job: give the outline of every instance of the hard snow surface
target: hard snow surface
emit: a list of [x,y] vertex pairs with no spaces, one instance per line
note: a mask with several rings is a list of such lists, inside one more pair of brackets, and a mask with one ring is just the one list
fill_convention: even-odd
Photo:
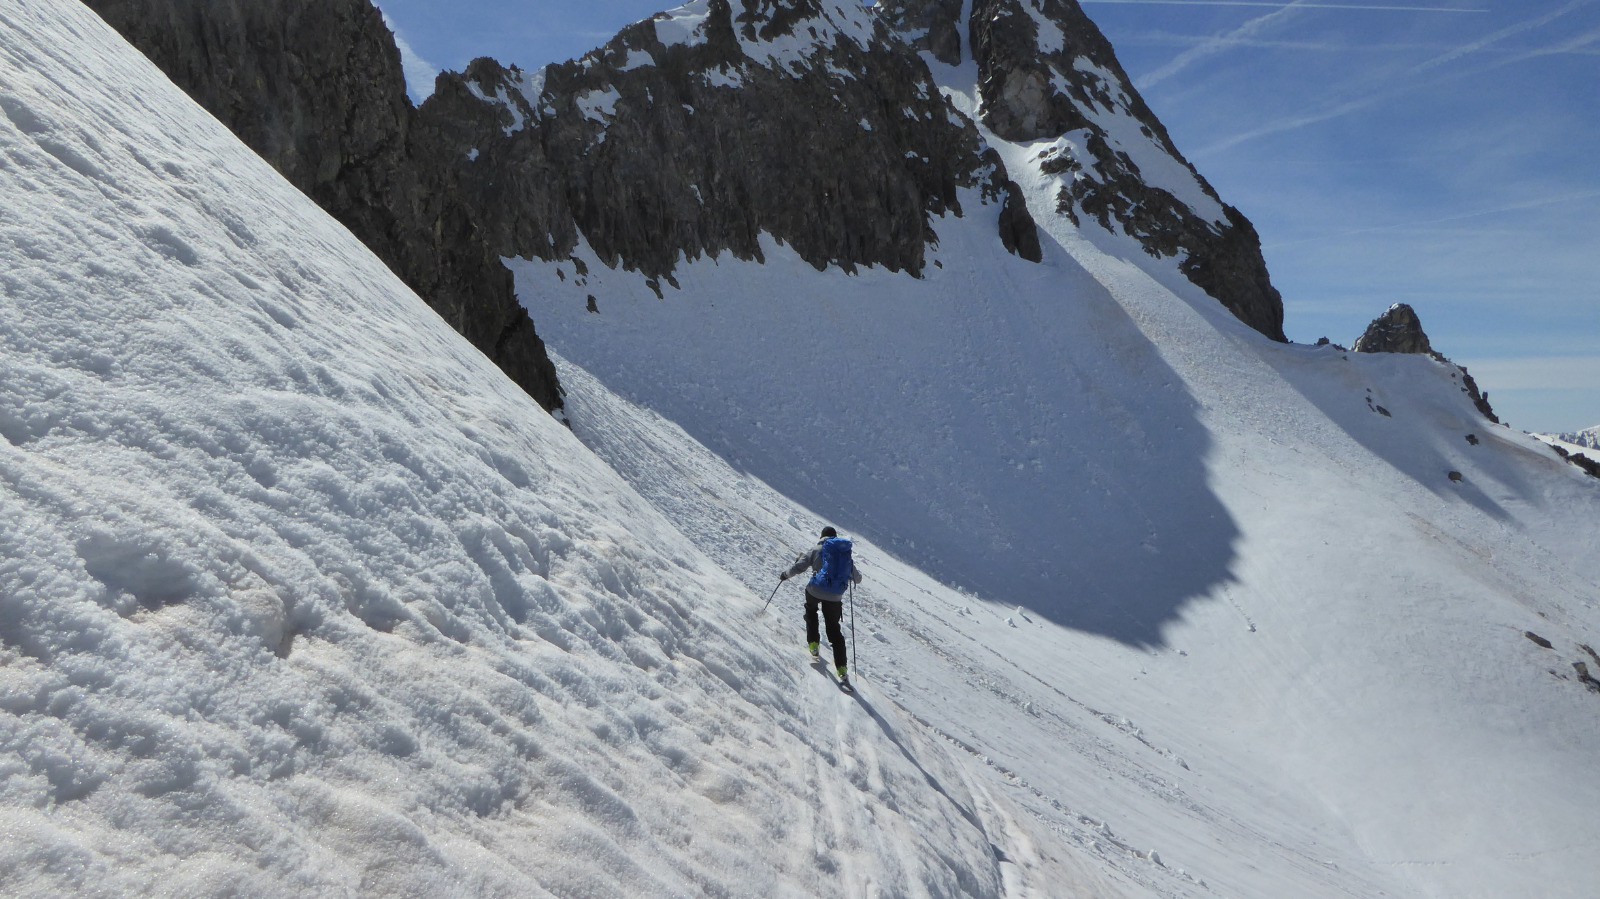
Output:
[[0,8],[0,572],[0,895],[980,896],[1114,893],[1087,861],[1034,828],[1004,787],[873,689],[851,698],[805,664],[794,629],[754,615],[762,598],[729,575],[457,336],[360,245],[181,94],[87,10],[68,0],[16,0]]

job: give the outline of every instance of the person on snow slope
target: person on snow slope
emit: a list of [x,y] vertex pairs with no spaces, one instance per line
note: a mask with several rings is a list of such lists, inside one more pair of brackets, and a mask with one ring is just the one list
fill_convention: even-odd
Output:
[[[821,538],[815,547],[800,555],[790,568],[779,575],[781,582],[808,570],[814,573],[806,588],[805,620],[807,641],[812,660],[819,660],[820,641],[818,615],[820,610],[831,646],[837,674],[842,681],[847,681],[847,659],[846,646],[841,627],[844,593],[850,583],[859,583],[863,577],[850,556],[850,541],[839,538],[835,529],[831,526],[822,528]],[[824,565],[829,559],[844,562],[837,566]],[[848,572],[832,569],[836,567],[848,568]]]

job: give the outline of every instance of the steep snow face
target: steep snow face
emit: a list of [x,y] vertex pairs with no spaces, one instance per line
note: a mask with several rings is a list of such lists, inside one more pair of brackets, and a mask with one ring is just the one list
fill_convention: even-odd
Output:
[[[829,513],[939,579],[1002,602],[1023,603],[1057,622],[1138,645],[1153,645],[1186,603],[1227,581],[1237,529],[1207,489],[1204,463],[1210,448],[1195,398],[1109,292],[1057,247],[1041,266],[996,252],[987,224],[974,217],[940,222],[942,239],[923,280],[878,270],[818,272],[786,248],[767,241],[759,265],[726,258],[683,266],[665,300],[639,275],[611,270],[591,253],[572,263],[516,262],[521,291],[552,346],[619,392],[682,425],[707,446],[803,504]],[[1181,558],[1183,565],[1152,565],[1161,557]]]
[[[856,536],[867,579],[856,597],[863,681],[928,731],[968,750],[979,781],[1004,786],[1062,847],[1078,848],[1144,895],[1512,895],[1537,880],[1542,895],[1586,897],[1595,873],[1591,846],[1577,839],[1600,794],[1588,747],[1600,738],[1600,697],[1576,667],[1600,671],[1600,526],[1600,495],[1591,480],[1527,437],[1485,422],[1462,390],[1458,369],[1421,356],[1365,356],[1268,343],[1208,301],[1177,272],[1135,267],[1062,226],[1046,258],[1046,277],[947,236],[928,279],[815,272],[774,245],[764,267],[726,259],[686,266],[681,291],[659,300],[638,277],[589,264],[587,276],[568,268],[568,292],[539,296],[536,310],[556,349],[575,430],[722,565],[756,590],[826,522]],[[1072,566],[1046,587],[1005,580],[1049,564]],[[953,590],[923,572],[994,578],[976,593]],[[774,607],[795,616],[799,591],[785,591]]]
[[365,249],[200,110],[81,5],[67,0],[17,0],[0,8],[0,426],[0,860],[0,892],[10,894],[493,895],[824,895],[843,881],[891,895],[996,896],[1016,886],[1114,892],[1062,852],[1036,853],[1029,823],[997,789],[969,780],[938,741],[782,658],[756,596],[727,575],[440,320]]

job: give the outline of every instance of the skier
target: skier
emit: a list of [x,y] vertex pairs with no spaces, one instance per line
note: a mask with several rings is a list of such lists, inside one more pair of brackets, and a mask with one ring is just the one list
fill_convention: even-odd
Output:
[[808,570],[815,572],[806,587],[805,625],[809,651],[813,661],[820,661],[820,642],[818,616],[819,608],[825,621],[827,637],[833,649],[833,657],[837,675],[842,686],[849,688],[846,647],[841,627],[844,593],[850,583],[859,583],[863,577],[850,558],[851,541],[838,538],[836,529],[830,526],[822,528],[821,538],[815,547],[799,556],[793,566],[779,575],[780,582]]

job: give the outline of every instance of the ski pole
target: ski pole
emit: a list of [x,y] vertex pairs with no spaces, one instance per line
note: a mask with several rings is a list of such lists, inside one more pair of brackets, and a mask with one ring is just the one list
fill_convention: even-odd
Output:
[[853,582],[849,584],[850,608],[851,653],[851,656],[859,673],[860,667],[860,659],[856,647],[856,642],[854,620]]
[[762,609],[758,614],[764,613],[772,601],[775,597],[776,593],[783,583],[783,579],[781,578],[777,587],[776,585],[772,594],[764,605]]

